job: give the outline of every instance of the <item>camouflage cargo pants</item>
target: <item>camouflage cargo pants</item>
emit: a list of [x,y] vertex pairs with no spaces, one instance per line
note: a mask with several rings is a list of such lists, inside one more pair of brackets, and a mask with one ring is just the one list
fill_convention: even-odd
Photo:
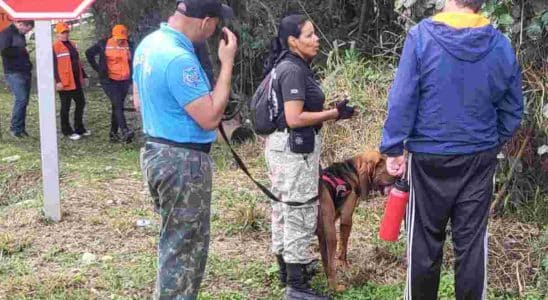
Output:
[[316,204],[312,205],[307,205],[303,207],[297,207],[285,205],[281,203],[272,203],[272,251],[277,255],[282,254],[286,263],[301,264],[309,264],[315,257],[311,247],[315,237],[318,212],[318,207]]
[[[289,133],[275,132],[267,137],[265,153],[269,174],[272,184],[272,192],[281,200],[287,202],[305,202],[318,195],[319,173],[319,162],[321,147],[321,139],[317,134],[314,152],[306,155],[290,152],[288,141]],[[315,236],[318,212],[318,202],[299,206],[291,206],[276,202],[272,202],[272,251],[276,254],[282,254],[286,263],[306,264],[312,261],[314,257],[311,246]]]
[[158,268],[155,294],[154,299],[196,299],[203,276],[207,260],[210,234],[210,214],[212,175],[212,161],[206,153],[179,148],[170,147],[154,144],[155,148],[147,148],[142,151],[141,166],[157,211],[161,216],[162,221],[158,249]]

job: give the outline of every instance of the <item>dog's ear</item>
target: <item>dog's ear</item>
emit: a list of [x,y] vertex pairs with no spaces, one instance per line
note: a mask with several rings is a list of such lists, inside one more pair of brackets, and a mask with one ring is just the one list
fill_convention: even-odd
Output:
[[356,167],[357,169],[359,174],[367,174],[372,177],[374,171],[375,171],[376,166],[382,161],[382,156],[379,152],[375,151],[367,151],[357,157],[356,160]]
[[382,160],[382,156],[379,152],[375,151],[367,151],[362,154],[356,157],[355,161],[356,165],[356,168],[360,178],[360,184],[362,192],[364,196],[368,194],[373,180],[375,171],[377,166]]

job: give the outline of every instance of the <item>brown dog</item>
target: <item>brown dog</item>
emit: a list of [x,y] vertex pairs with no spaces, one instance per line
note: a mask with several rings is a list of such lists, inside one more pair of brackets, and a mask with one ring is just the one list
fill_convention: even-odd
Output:
[[378,151],[366,151],[366,152],[346,161],[334,164],[323,170],[320,182],[320,207],[318,217],[317,237],[318,236],[323,266],[328,279],[329,287],[336,291],[342,291],[346,287],[337,284],[335,255],[337,250],[336,220],[340,218],[340,253],[339,258],[341,265],[348,266],[347,257],[348,241],[352,226],[352,218],[354,211],[358,204],[360,196],[367,196],[371,191],[375,190],[385,194],[396,179],[386,172],[386,159]]

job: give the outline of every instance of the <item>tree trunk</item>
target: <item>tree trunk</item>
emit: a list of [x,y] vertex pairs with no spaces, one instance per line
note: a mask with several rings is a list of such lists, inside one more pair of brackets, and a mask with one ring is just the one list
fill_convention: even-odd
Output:
[[329,0],[328,5],[328,14],[326,15],[331,16],[332,16],[334,11],[335,5],[336,0]]
[[364,32],[365,27],[367,10],[368,2],[367,0],[363,0],[361,8],[359,25],[358,36],[359,37],[361,37]]

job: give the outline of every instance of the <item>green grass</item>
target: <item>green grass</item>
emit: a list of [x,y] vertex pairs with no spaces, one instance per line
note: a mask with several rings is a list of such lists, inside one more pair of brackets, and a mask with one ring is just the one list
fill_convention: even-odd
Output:
[[28,263],[23,255],[16,255],[18,256],[4,257],[0,257],[0,277],[18,277],[27,275],[31,273],[31,269]]
[[346,300],[357,299],[363,300],[386,299],[398,299],[402,297],[403,291],[403,287],[400,285],[378,285],[369,283],[361,287],[349,289],[340,295],[337,296],[336,299]]
[[[225,259],[216,255],[210,255],[208,260],[207,277],[218,277],[225,281],[227,285],[239,285],[239,291],[223,290],[215,296],[224,299],[249,299],[257,290],[261,291],[262,297],[270,299],[278,299],[282,297],[283,292],[277,281],[277,269],[273,270],[272,266],[266,266],[257,262],[243,261],[236,259]],[[206,290],[200,294],[203,299],[218,299],[212,297]]]
[[137,290],[145,286],[152,286],[154,282],[156,266],[156,256],[151,254],[144,255],[138,254],[127,254],[129,255],[118,256],[114,258],[112,262],[108,263],[104,263],[99,266],[99,271],[101,275],[99,282],[100,285],[104,285],[108,290],[115,291],[122,295],[126,293],[126,291]]
[[73,253],[67,252],[59,246],[53,246],[44,253],[41,257],[43,261],[57,264],[59,266],[65,268],[75,267],[80,258],[81,254],[79,253]]
[[263,207],[257,199],[256,194],[256,190],[253,194],[247,187],[230,187],[220,187],[214,190],[213,198],[218,200],[213,203],[212,216],[213,229],[221,231],[228,235],[238,234],[256,231],[263,231],[269,229],[269,222],[266,217],[266,213]]
[[23,251],[30,246],[31,243],[23,237],[16,237],[10,233],[1,232],[0,235],[0,255],[5,256],[9,256]]

